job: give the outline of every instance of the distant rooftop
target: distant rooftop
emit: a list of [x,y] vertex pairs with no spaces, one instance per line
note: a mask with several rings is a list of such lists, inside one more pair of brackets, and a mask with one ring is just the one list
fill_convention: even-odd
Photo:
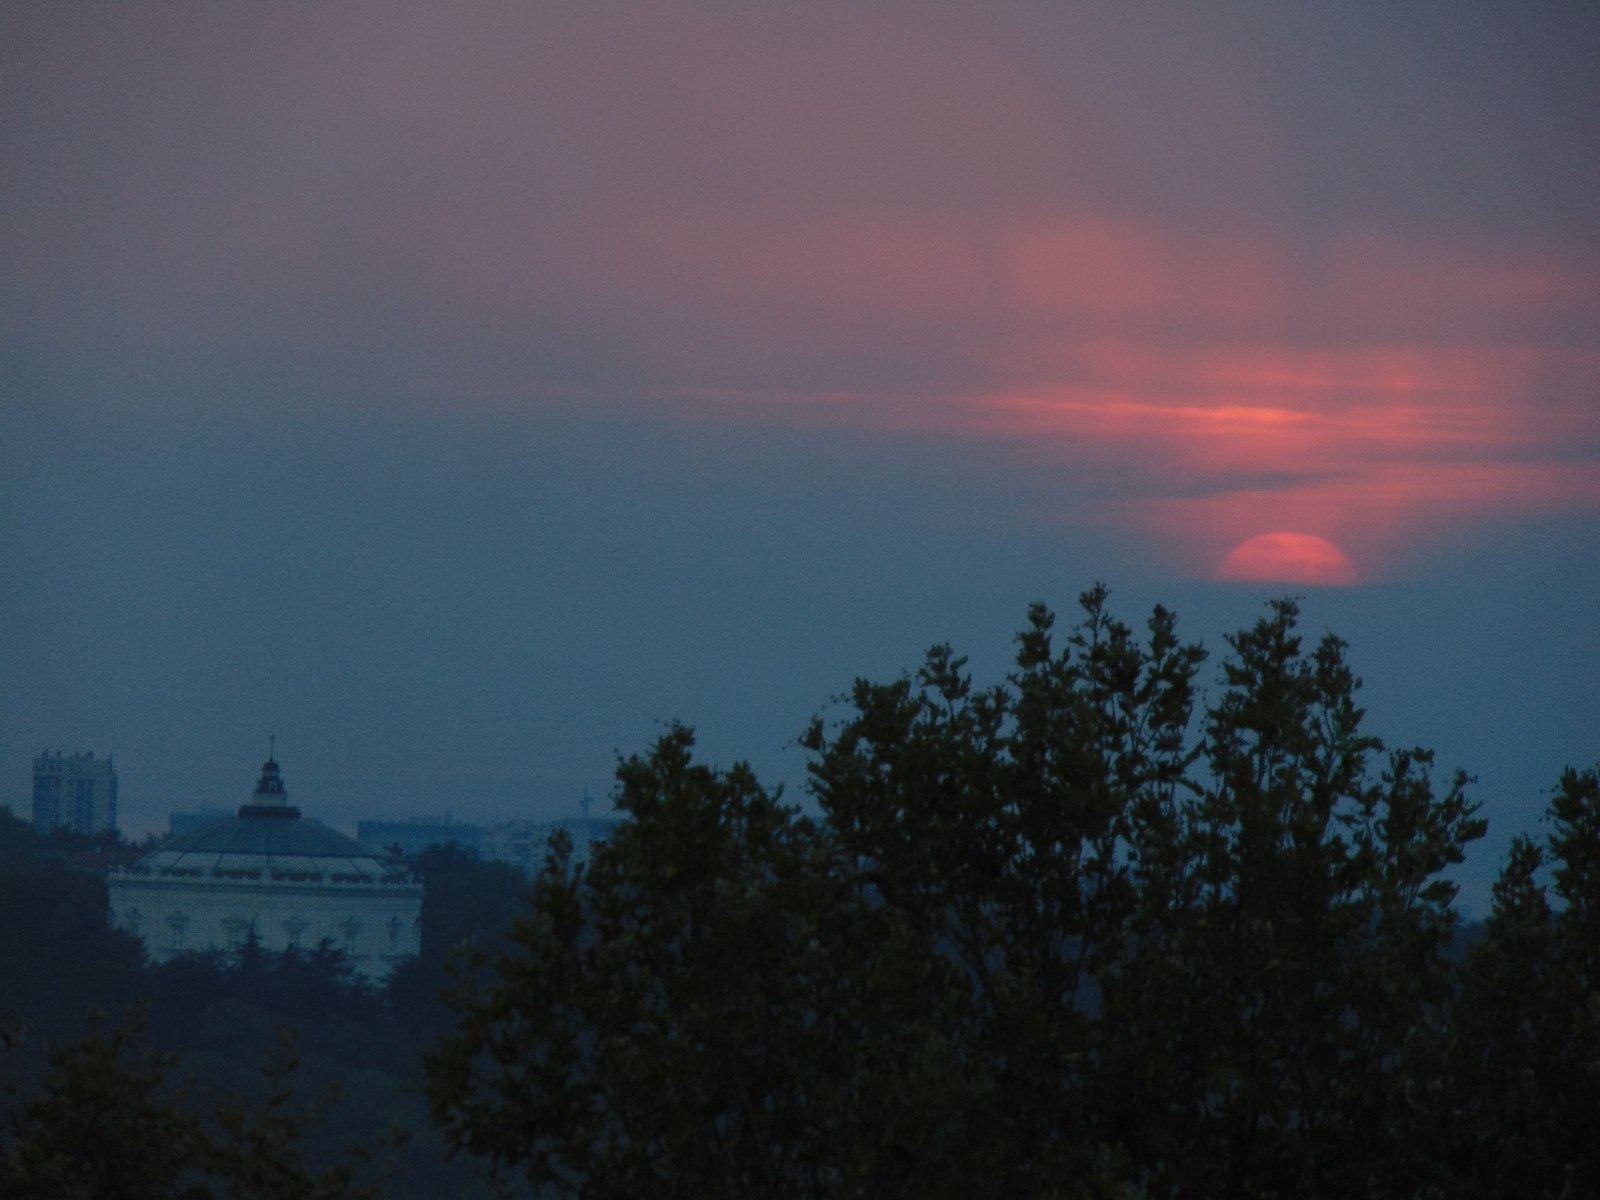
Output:
[[381,853],[317,821],[303,818],[299,809],[289,805],[278,763],[269,757],[251,799],[232,816],[225,816],[168,838],[138,862],[140,868],[161,871],[198,872],[271,871],[383,878],[395,873],[382,859]]

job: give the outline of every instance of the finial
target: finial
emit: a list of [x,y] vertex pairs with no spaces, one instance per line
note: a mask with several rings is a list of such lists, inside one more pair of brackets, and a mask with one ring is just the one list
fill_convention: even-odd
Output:
[[[261,775],[250,802],[239,810],[240,817],[277,816],[293,818],[299,816],[299,810],[289,805],[278,765],[272,756],[262,766]],[[269,754],[275,755],[275,735],[269,735]]]

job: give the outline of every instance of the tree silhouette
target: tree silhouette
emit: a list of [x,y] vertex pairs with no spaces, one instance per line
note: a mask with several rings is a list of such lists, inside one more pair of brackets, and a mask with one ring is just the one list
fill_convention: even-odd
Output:
[[678,728],[618,772],[626,821],[585,872],[555,856],[536,885],[533,908],[487,980],[457,996],[462,1023],[429,1062],[435,1116],[454,1145],[563,1195],[989,1195],[1409,1195],[1430,1177],[1414,1075],[1431,1062],[1452,995],[1453,886],[1440,876],[1482,831],[1459,776],[1436,785],[1426,751],[1388,752],[1363,729],[1355,679],[1338,638],[1303,645],[1294,603],[1281,602],[1230,641],[1219,694],[1195,723],[1202,650],[1179,640],[1173,615],[1157,608],[1139,637],[1108,613],[1104,588],[1082,596],[1080,623],[1058,640],[1052,613],[1036,605],[1004,683],[978,688],[949,647],[934,647],[914,677],[853,686],[844,715],[804,734],[819,822],[782,805],[741,765],[722,773],[692,762],[692,736]]

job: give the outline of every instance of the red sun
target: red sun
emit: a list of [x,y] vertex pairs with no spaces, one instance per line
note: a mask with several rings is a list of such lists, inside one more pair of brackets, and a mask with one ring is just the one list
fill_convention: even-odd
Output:
[[1273,532],[1250,538],[1231,550],[1218,568],[1217,577],[1223,580],[1277,582],[1321,586],[1343,586],[1358,583],[1358,576],[1347,555],[1330,541],[1315,535],[1292,532]]

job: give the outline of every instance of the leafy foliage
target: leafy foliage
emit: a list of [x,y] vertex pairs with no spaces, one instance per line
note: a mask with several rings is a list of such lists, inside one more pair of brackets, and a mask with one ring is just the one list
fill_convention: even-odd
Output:
[[261,1069],[268,1091],[263,1103],[230,1096],[215,1103],[213,1126],[199,1159],[208,1174],[225,1181],[228,1195],[238,1200],[375,1200],[381,1193],[376,1183],[357,1184],[360,1171],[374,1157],[371,1147],[353,1148],[346,1157],[329,1165],[314,1165],[305,1147],[307,1136],[338,1094],[332,1092],[323,1103],[300,1106],[295,1103],[295,1075],[300,1062],[293,1035],[281,1039],[279,1050]]
[[200,1125],[174,1098],[161,1091],[172,1061],[137,1044],[130,1027],[121,1026],[64,1044],[50,1053],[51,1075],[42,1092],[22,1108],[0,1158],[0,1194],[46,1200],[122,1195],[132,1200],[206,1197],[208,1193],[188,1177],[204,1143]]
[[492,952],[505,947],[515,918],[525,910],[530,890],[522,872],[504,863],[483,861],[454,843],[426,848],[417,858],[412,869],[424,883],[421,956],[398,965],[384,987],[388,1005],[425,1042],[447,1029],[451,1015],[439,998],[454,982],[453,968],[463,955]]
[[[1438,1134],[1454,1170],[1441,1194],[1471,1198],[1513,1194],[1554,1200],[1579,1196],[1600,1174],[1600,1150],[1594,1135],[1600,1124],[1600,839],[1600,768],[1562,773],[1550,806],[1550,834],[1542,847],[1525,837],[1516,840],[1494,890],[1493,908],[1484,937],[1467,958],[1455,1020],[1447,1031],[1446,1104]],[[1543,880],[1547,866],[1554,885],[1554,902]]]
[[58,831],[49,839],[40,838],[29,825],[0,808],[0,913],[7,917],[0,921],[0,1022],[25,1021],[49,1036],[64,1037],[81,1032],[84,1013],[90,1007],[109,1009],[123,1003],[139,979],[143,950],[137,939],[108,927],[105,879],[89,872],[70,869],[63,860],[63,850],[90,843],[85,837]]
[[958,1133],[959,1013],[940,1009],[951,970],[867,892],[863,879],[811,823],[764,791],[742,765],[722,774],[692,762],[690,733],[675,727],[648,756],[621,765],[619,805],[632,816],[583,871],[571,868],[560,841],[536,887],[533,912],[516,926],[513,949],[494,958],[495,978],[463,993],[463,1024],[428,1060],[435,1117],[451,1141],[537,1187],[588,1195],[806,1196],[842,1192],[931,1197],[952,1191],[946,1163],[973,1150]]
[[1288,601],[1230,640],[1218,697],[1200,711],[1198,678],[1205,656],[1158,607],[1139,636],[1107,612],[1105,589],[1092,590],[1065,639],[1044,607],[1031,609],[1012,674],[1000,686],[976,687],[952,649],[935,646],[913,678],[854,684],[842,720],[814,722],[804,736],[818,821],[770,796],[743,765],[721,773],[692,761],[692,736],[679,728],[618,771],[627,821],[586,872],[553,854],[509,951],[481,961],[490,971],[456,996],[461,1024],[428,1061],[433,1114],[451,1143],[536,1187],[574,1196],[709,1194],[844,1195],[1409,1195],[1438,1182],[1438,1104],[1442,1037],[1455,1011],[1453,886],[1441,875],[1483,829],[1460,776],[1436,783],[1427,751],[1389,751],[1363,730],[1357,680],[1336,637],[1305,646]]
[[374,1200],[376,1186],[356,1184],[361,1156],[327,1166],[313,1166],[304,1148],[305,1133],[321,1113],[318,1107],[296,1107],[294,1102],[296,1058],[290,1042],[262,1071],[270,1092],[264,1105],[224,1097],[208,1109],[184,1090],[167,1086],[175,1059],[146,1047],[136,1020],[107,1029],[98,1020],[86,1035],[58,1046],[50,1054],[51,1073],[40,1093],[22,1106],[0,1153],[0,1194],[31,1200],[84,1200],[111,1196],[142,1200],[346,1200]]
[[1453,887],[1437,877],[1482,830],[1458,780],[1436,795],[1425,752],[1395,753],[1376,771],[1377,739],[1364,734],[1343,644],[1330,636],[1308,652],[1295,632],[1296,606],[1281,601],[1254,627],[1230,639],[1222,694],[1206,713],[1201,738],[1189,735],[1201,651],[1179,643],[1171,614],[1156,609],[1142,643],[1106,612],[1103,589],[1082,597],[1083,621],[1058,647],[1049,612],[1034,608],[1008,685],[976,692],[948,648],[935,648],[914,682],[855,686],[852,715],[835,734],[812,727],[814,791],[847,847],[869,865],[888,904],[935,923],[930,933],[964,966],[981,1012],[982,1049],[1008,1102],[998,1108],[1013,1193],[1049,1187],[1064,1163],[1114,1146],[1139,1166],[1131,1178],[1157,1195],[1194,1187],[1220,1195],[1283,1194],[1301,1187],[1375,1195],[1403,1176],[1408,1150],[1395,1136],[1393,1084],[1407,1035],[1449,994],[1441,953],[1451,934]]

